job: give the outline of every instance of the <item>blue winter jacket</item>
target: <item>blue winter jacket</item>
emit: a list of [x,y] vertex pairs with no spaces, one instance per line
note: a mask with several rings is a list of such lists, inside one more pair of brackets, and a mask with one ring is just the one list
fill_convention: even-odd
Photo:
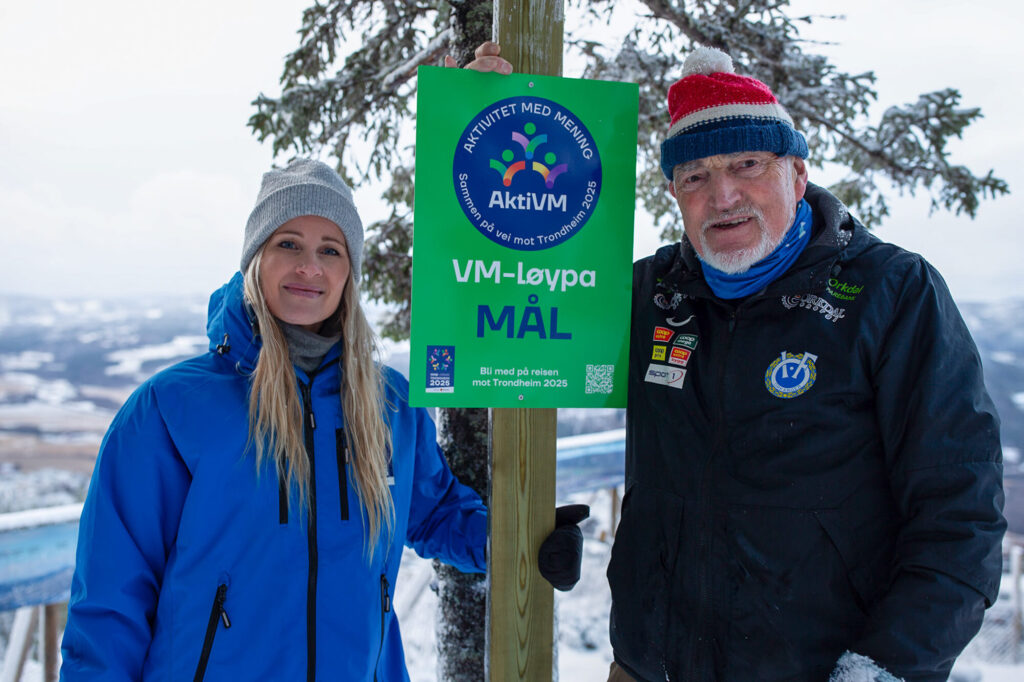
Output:
[[158,373],[134,392],[115,418],[103,441],[81,518],[76,566],[63,645],[62,680],[143,680],[408,681],[399,628],[391,603],[404,542],[425,557],[437,557],[469,573],[485,570],[486,511],[478,495],[454,479],[435,441],[435,428],[426,412],[407,405],[408,383],[395,371],[387,369],[387,414],[393,434],[391,491],[396,512],[393,536],[379,541],[370,561],[365,550],[366,521],[352,478],[352,460],[361,454],[347,452],[339,394],[340,376],[337,345],[313,375],[295,370],[304,414],[306,445],[312,467],[309,510],[289,500],[270,461],[257,473],[251,449],[247,450],[249,376],[261,347],[243,308],[242,277],[238,274],[210,298],[208,329],[211,351]]

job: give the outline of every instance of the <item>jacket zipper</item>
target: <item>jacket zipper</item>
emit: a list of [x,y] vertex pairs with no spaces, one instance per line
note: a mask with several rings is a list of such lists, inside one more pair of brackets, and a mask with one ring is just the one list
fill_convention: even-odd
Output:
[[309,461],[310,469],[309,473],[308,548],[307,613],[307,682],[315,682],[316,674],[316,605],[318,560],[317,549],[316,483],[314,449],[314,433],[316,423],[312,407],[311,393],[312,375],[309,384],[299,381],[304,407],[304,431],[305,447]]
[[230,628],[231,623],[225,608],[227,584],[220,584],[217,589],[207,626],[203,645],[193,682],[201,682],[204,677],[214,640],[218,627],[218,620],[223,622],[225,629]]
[[381,627],[380,642],[377,657],[374,668],[374,682],[378,681],[377,671],[382,653],[385,635],[386,615],[391,609],[391,600],[389,592],[389,581],[383,572],[380,577],[381,593]]
[[711,498],[714,458],[724,452],[727,440],[724,418],[725,374],[732,345],[738,310],[731,310],[728,326],[728,338],[717,369],[718,400],[716,406],[715,422],[716,426],[715,445],[702,464],[698,494],[698,516],[700,520],[696,561],[697,567],[698,599],[696,625],[691,640],[692,656],[684,679],[708,679],[711,675],[711,664],[708,653],[714,649],[710,644],[714,634],[711,629],[709,614],[713,578],[709,573],[714,532],[713,506]]
[[288,502],[287,478],[280,472],[278,472],[279,486],[279,525],[286,525],[288,522],[289,511]]
[[336,429],[336,450],[339,485],[340,517],[343,522],[349,520],[349,509],[347,489],[347,466],[350,460],[349,450],[347,440],[344,429]]

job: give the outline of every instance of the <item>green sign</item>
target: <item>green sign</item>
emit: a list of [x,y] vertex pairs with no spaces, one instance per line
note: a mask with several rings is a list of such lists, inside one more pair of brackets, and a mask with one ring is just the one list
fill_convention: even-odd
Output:
[[515,74],[509,76],[435,67],[418,68],[415,219],[410,364],[410,403],[454,407],[625,407],[637,132],[638,85]]

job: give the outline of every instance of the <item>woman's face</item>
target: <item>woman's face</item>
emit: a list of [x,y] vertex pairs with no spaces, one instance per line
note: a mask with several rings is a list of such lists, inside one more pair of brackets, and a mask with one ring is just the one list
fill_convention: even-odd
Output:
[[317,332],[324,321],[338,309],[350,272],[350,264],[346,241],[339,227],[325,218],[308,215],[292,219],[280,226],[266,242],[261,259],[259,279],[263,294],[271,313],[281,320]]

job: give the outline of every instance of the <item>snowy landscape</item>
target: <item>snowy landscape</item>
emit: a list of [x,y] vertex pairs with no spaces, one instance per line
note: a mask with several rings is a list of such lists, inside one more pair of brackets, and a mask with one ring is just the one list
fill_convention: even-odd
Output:
[[[64,300],[0,296],[0,513],[81,502],[100,440],[115,411],[138,383],[163,367],[206,350],[204,299]],[[574,492],[560,480],[561,502],[582,502],[591,505],[592,517],[582,524],[586,540],[582,582],[570,593],[556,593],[557,665],[560,680],[605,680],[611,656],[607,627],[610,600],[605,573],[612,543],[612,496],[609,488]],[[1024,534],[1024,380],[1024,301],[961,305],[962,310],[982,354],[988,385],[1001,415],[1007,478],[1007,511],[1012,528]],[[395,596],[395,608],[401,620],[409,666],[414,682],[435,682],[434,619],[436,600],[432,564],[407,550]],[[1006,573],[999,601],[989,610],[984,628],[957,663],[952,679],[962,682],[1004,682],[1024,680],[1024,647],[1013,627],[1013,587]],[[559,437],[622,428],[622,410],[560,410]],[[384,351],[390,363],[405,371],[408,365],[407,345],[386,343]],[[0,613],[0,637],[5,641],[11,620],[10,612]]]

